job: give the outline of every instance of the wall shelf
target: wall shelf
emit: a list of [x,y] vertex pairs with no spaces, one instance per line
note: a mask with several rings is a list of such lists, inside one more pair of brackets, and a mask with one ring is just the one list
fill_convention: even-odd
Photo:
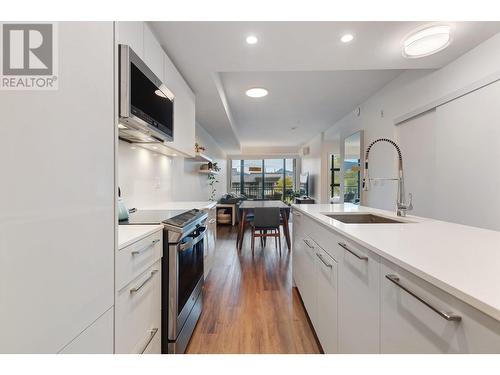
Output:
[[204,174],[208,174],[217,175],[220,173],[212,170],[201,170],[200,168],[199,173]]
[[196,156],[189,159],[195,161],[199,162],[203,162],[205,163],[212,162],[212,159],[206,155],[202,153],[197,153],[194,155]]

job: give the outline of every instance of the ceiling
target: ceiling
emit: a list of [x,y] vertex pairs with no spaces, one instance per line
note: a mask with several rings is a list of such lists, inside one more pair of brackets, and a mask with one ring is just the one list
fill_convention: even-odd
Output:
[[[403,71],[409,69],[436,69],[442,67],[493,35],[500,31],[500,22],[463,22],[445,23],[452,26],[452,43],[447,49],[430,56],[418,59],[406,59],[402,57],[400,47],[403,37],[427,22],[150,22],[153,30],[167,53],[196,94],[196,119],[215,139],[226,152],[235,154],[246,150],[275,148],[284,151],[295,151],[304,143],[329,127]],[[269,96],[252,100],[245,96],[245,89],[258,86],[268,88]],[[356,38],[348,44],[340,43],[340,37],[347,32],[352,33]],[[244,39],[250,34],[258,37],[259,43],[249,46]]]

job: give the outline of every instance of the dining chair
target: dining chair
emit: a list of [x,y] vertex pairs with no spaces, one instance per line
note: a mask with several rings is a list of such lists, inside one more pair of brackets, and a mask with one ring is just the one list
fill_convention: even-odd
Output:
[[270,237],[275,237],[275,246],[279,245],[279,251],[281,256],[281,234],[280,225],[281,215],[280,208],[270,207],[264,207],[260,208],[254,208],[254,219],[252,225],[252,253],[254,253],[255,242],[255,238],[258,237],[265,240],[265,238]]

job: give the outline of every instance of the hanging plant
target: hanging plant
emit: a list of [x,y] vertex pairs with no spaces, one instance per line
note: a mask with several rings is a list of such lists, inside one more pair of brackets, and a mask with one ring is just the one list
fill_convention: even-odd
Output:
[[[210,186],[211,190],[210,201],[215,201],[216,195],[216,183],[218,183],[217,175],[214,173],[209,173],[208,176],[208,185]],[[214,163],[209,162],[211,163],[208,163],[208,169],[213,172],[218,172],[220,171],[220,167],[218,166],[217,162],[212,162]]]

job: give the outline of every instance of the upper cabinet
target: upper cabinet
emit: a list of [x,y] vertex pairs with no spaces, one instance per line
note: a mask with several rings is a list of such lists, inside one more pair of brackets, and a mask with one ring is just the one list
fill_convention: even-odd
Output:
[[116,39],[118,44],[125,44],[129,45],[136,54],[142,59],[144,59],[144,22],[139,22],[135,21],[131,22],[124,21],[122,22],[116,22],[115,25],[116,35]]
[[143,23],[144,29],[144,54],[143,59],[148,66],[159,79],[163,82],[165,82],[164,69],[164,64],[165,54],[162,48],[156,39],[149,26],[145,23]]
[[175,95],[174,106],[174,138],[173,142],[168,142],[166,146],[186,156],[194,157],[195,131],[195,96],[191,89],[170,59],[166,54],[147,23],[143,22],[116,22],[116,37],[117,43],[128,44],[134,51],[163,82],[171,92]]
[[190,88],[167,55],[165,55],[165,67],[164,74],[166,86],[175,94],[174,109],[174,135],[173,148],[183,153],[193,157],[195,156],[194,148],[195,140],[195,96]]

